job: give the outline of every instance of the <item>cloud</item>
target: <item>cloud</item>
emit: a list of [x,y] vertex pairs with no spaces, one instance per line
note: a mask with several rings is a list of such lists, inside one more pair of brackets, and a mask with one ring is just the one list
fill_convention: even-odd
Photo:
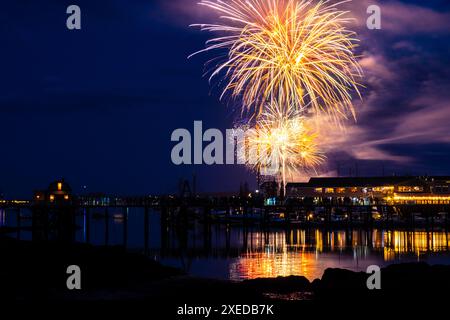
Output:
[[413,161],[413,158],[406,156],[401,156],[390,153],[381,149],[376,146],[374,146],[366,145],[368,146],[360,145],[354,148],[351,154],[355,159],[364,160],[380,160],[398,162],[404,163]]
[[204,22],[205,19],[208,19],[213,16],[212,12],[197,4],[202,0],[157,0],[159,5],[163,12],[165,12],[170,19],[172,23],[177,25],[183,28],[187,28],[191,24]]
[[[386,41],[381,45],[376,47],[375,52],[369,55],[361,62],[366,71],[366,81],[369,87],[365,93],[357,124],[349,123],[347,129],[331,148],[330,152],[344,150],[350,157],[360,160],[377,160],[388,161],[403,165],[420,166],[427,162],[427,151],[435,144],[450,145],[449,125],[450,121],[450,68],[446,63],[445,53],[438,50],[432,50],[413,57],[401,55],[393,57],[392,52],[396,50],[390,41]],[[427,55],[430,62],[422,63]],[[418,145],[421,151],[417,152]]]
[[409,41],[404,40],[393,44],[392,49],[399,50],[403,50],[412,52],[416,52],[420,50],[419,49],[416,45]]
[[361,126],[356,123],[349,123],[341,128],[337,128],[329,119],[319,117],[316,121],[315,131],[317,130],[321,139],[320,147],[329,157],[333,157],[337,154],[344,154],[347,159],[349,157],[358,160],[377,160],[397,162],[414,162],[413,158],[409,156],[397,155],[382,148],[390,143],[385,141],[376,134],[371,134],[370,127],[365,126]]
[[439,32],[450,33],[450,13],[446,12],[439,12],[425,7],[397,2],[390,2],[381,5],[382,19],[382,28],[391,32],[404,34],[407,33],[432,33]]
[[450,120],[450,94],[447,89],[441,88],[439,83],[431,80],[423,85],[423,88],[416,98],[412,101],[411,106],[415,108],[415,111],[405,114],[401,122],[398,124],[393,133],[394,136],[405,137],[401,139],[404,143],[450,143],[450,132],[449,128]]
[[394,66],[390,66],[390,64],[383,55],[379,54],[372,54],[367,52],[363,54],[363,57],[359,61],[359,63],[362,68],[364,72],[365,78],[365,82],[374,85],[382,81],[394,81],[397,77],[394,71]]
[[442,12],[426,7],[399,1],[360,0],[356,0],[347,3],[343,6],[355,20],[354,26],[361,31],[367,30],[366,22],[370,14],[367,13],[367,8],[371,5],[376,5],[380,7],[381,11],[381,30],[372,32],[381,32],[386,31],[392,34],[397,34],[440,33],[450,33],[450,12]]

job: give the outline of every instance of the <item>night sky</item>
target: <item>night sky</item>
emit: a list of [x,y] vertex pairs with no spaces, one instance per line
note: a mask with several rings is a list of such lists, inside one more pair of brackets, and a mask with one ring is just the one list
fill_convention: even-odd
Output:
[[[51,180],[64,177],[78,193],[85,184],[88,191],[124,194],[177,193],[179,178],[190,178],[196,172],[199,191],[237,191],[241,182],[255,183],[255,175],[238,166],[174,166],[169,155],[174,144],[170,140],[171,132],[178,128],[192,129],[194,120],[202,120],[205,128],[232,128],[234,107],[218,101],[219,92],[203,77],[205,57],[201,56],[188,60],[187,56],[203,47],[209,35],[187,26],[191,23],[212,22],[215,18],[196,5],[197,0],[38,0],[6,0],[1,2],[0,19],[0,120],[1,126],[0,189],[7,197],[29,197],[35,189],[45,188]],[[449,0],[411,1],[355,1],[347,6],[357,20],[353,27],[361,41],[359,51],[365,74],[363,100],[355,103],[358,113],[358,122],[348,121],[347,132],[330,132],[333,143],[328,146],[328,164],[321,169],[322,175],[350,174],[369,175],[394,174],[450,174],[450,4]],[[365,27],[366,9],[369,4],[380,4],[382,12],[382,30],[369,30]],[[66,28],[66,8],[71,4],[80,5],[82,13],[82,30],[72,32]]]

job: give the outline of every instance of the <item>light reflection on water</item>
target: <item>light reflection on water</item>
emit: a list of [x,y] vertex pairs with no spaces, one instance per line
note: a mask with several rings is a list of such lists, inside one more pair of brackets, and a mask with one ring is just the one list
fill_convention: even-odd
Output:
[[[262,245],[260,250],[250,250],[242,254],[230,264],[230,279],[235,280],[296,275],[302,275],[311,280],[321,277],[326,268],[342,268],[357,271],[365,271],[368,266],[374,264],[382,266],[398,262],[427,261],[431,263],[450,263],[450,257],[448,233],[436,231],[432,232],[418,231],[391,231],[375,230],[367,232],[362,230],[344,231],[331,231],[327,232],[319,230],[311,231],[301,230],[282,232],[276,232],[270,235],[268,243]],[[252,236],[258,238],[258,232]]]
[[1,208],[0,209],[0,226],[4,226],[6,225],[6,221],[5,210]]
[[[343,268],[356,271],[365,271],[368,266],[374,264],[384,266],[392,263],[422,261],[434,264],[450,264],[449,234],[441,230],[426,231],[422,230],[409,231],[397,230],[375,230],[367,231],[362,229],[325,231],[317,229],[297,230],[272,229],[263,231],[259,226],[245,228],[238,226],[213,225],[207,228],[200,224],[193,224],[180,228],[173,226],[161,227],[159,212],[151,212],[149,217],[148,236],[144,234],[144,210],[136,209],[125,210],[109,210],[109,219],[104,219],[104,211],[94,212],[89,219],[90,224],[88,229],[86,212],[81,212],[77,219],[79,227],[75,239],[80,242],[88,242],[95,245],[125,245],[129,250],[142,252],[166,265],[182,268],[191,275],[239,281],[246,279],[295,275],[304,276],[311,280],[321,277],[326,268]],[[17,223],[17,215],[13,212],[0,211],[0,224],[14,227]],[[32,240],[31,232],[25,230],[11,235],[26,240]],[[21,222],[22,226],[29,226],[32,220],[26,219]],[[23,216],[30,216],[30,213],[23,212]],[[125,223],[125,214],[128,218]]]

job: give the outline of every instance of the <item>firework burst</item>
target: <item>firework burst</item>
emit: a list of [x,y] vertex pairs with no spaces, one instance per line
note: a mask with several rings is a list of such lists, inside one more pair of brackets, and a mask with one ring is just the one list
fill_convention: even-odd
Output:
[[211,68],[210,80],[219,76],[224,76],[225,84],[221,99],[228,93],[234,98],[238,98],[243,107],[242,110],[258,116],[264,113],[264,107],[275,100],[282,106],[295,108],[297,112],[304,114],[308,104],[316,112],[326,112],[335,119],[347,118],[350,114],[355,117],[351,94],[358,91],[358,79],[362,73],[353,52],[356,45],[355,33],[345,28],[351,19],[345,17],[347,12],[338,10],[337,6],[343,2],[331,4],[327,1],[314,2],[310,0],[237,0],[223,1],[201,0],[200,5],[208,7],[218,13],[223,23],[194,25],[205,31],[220,33],[219,37],[208,40],[206,49],[193,54],[224,48],[226,55],[209,61],[215,65]]
[[284,188],[288,176],[292,176],[301,172],[315,171],[318,166],[323,163],[325,156],[320,152],[317,141],[318,136],[308,124],[308,120],[302,117],[293,109],[287,112],[278,103],[272,103],[267,106],[253,129],[246,130],[245,139],[240,143],[245,144],[239,148],[238,157],[250,167],[260,172],[265,175],[274,175],[279,176]]

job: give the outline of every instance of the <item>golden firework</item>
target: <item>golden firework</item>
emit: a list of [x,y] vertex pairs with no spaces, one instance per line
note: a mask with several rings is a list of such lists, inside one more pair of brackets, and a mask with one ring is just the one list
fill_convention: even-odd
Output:
[[193,54],[218,49],[225,49],[227,53],[224,61],[213,60],[209,63],[216,63],[212,69],[210,80],[220,75],[226,79],[221,99],[229,92],[233,98],[239,98],[244,110],[257,115],[263,114],[265,105],[275,100],[281,105],[294,108],[303,114],[306,110],[306,105],[310,105],[315,112],[326,112],[336,119],[346,118],[350,114],[356,118],[352,100],[352,92],[358,93],[358,78],[363,74],[353,52],[357,41],[354,33],[345,27],[351,21],[346,16],[347,12],[336,9],[340,4],[347,1],[331,4],[327,1],[314,2],[310,0],[235,0],[225,1],[202,0],[200,4],[220,13],[222,24],[197,24],[202,30],[219,33],[220,37],[209,40],[205,49]]
[[320,152],[317,141],[318,136],[311,128],[308,124],[308,120],[300,116],[292,108],[287,111],[277,103],[272,103],[267,106],[257,122],[256,127],[245,131],[245,139],[241,140],[242,145],[238,148],[240,161],[245,163],[252,168],[259,171],[264,175],[272,175],[279,176],[285,188],[287,176],[292,176],[301,172],[315,171],[318,166],[323,163],[325,156]]

